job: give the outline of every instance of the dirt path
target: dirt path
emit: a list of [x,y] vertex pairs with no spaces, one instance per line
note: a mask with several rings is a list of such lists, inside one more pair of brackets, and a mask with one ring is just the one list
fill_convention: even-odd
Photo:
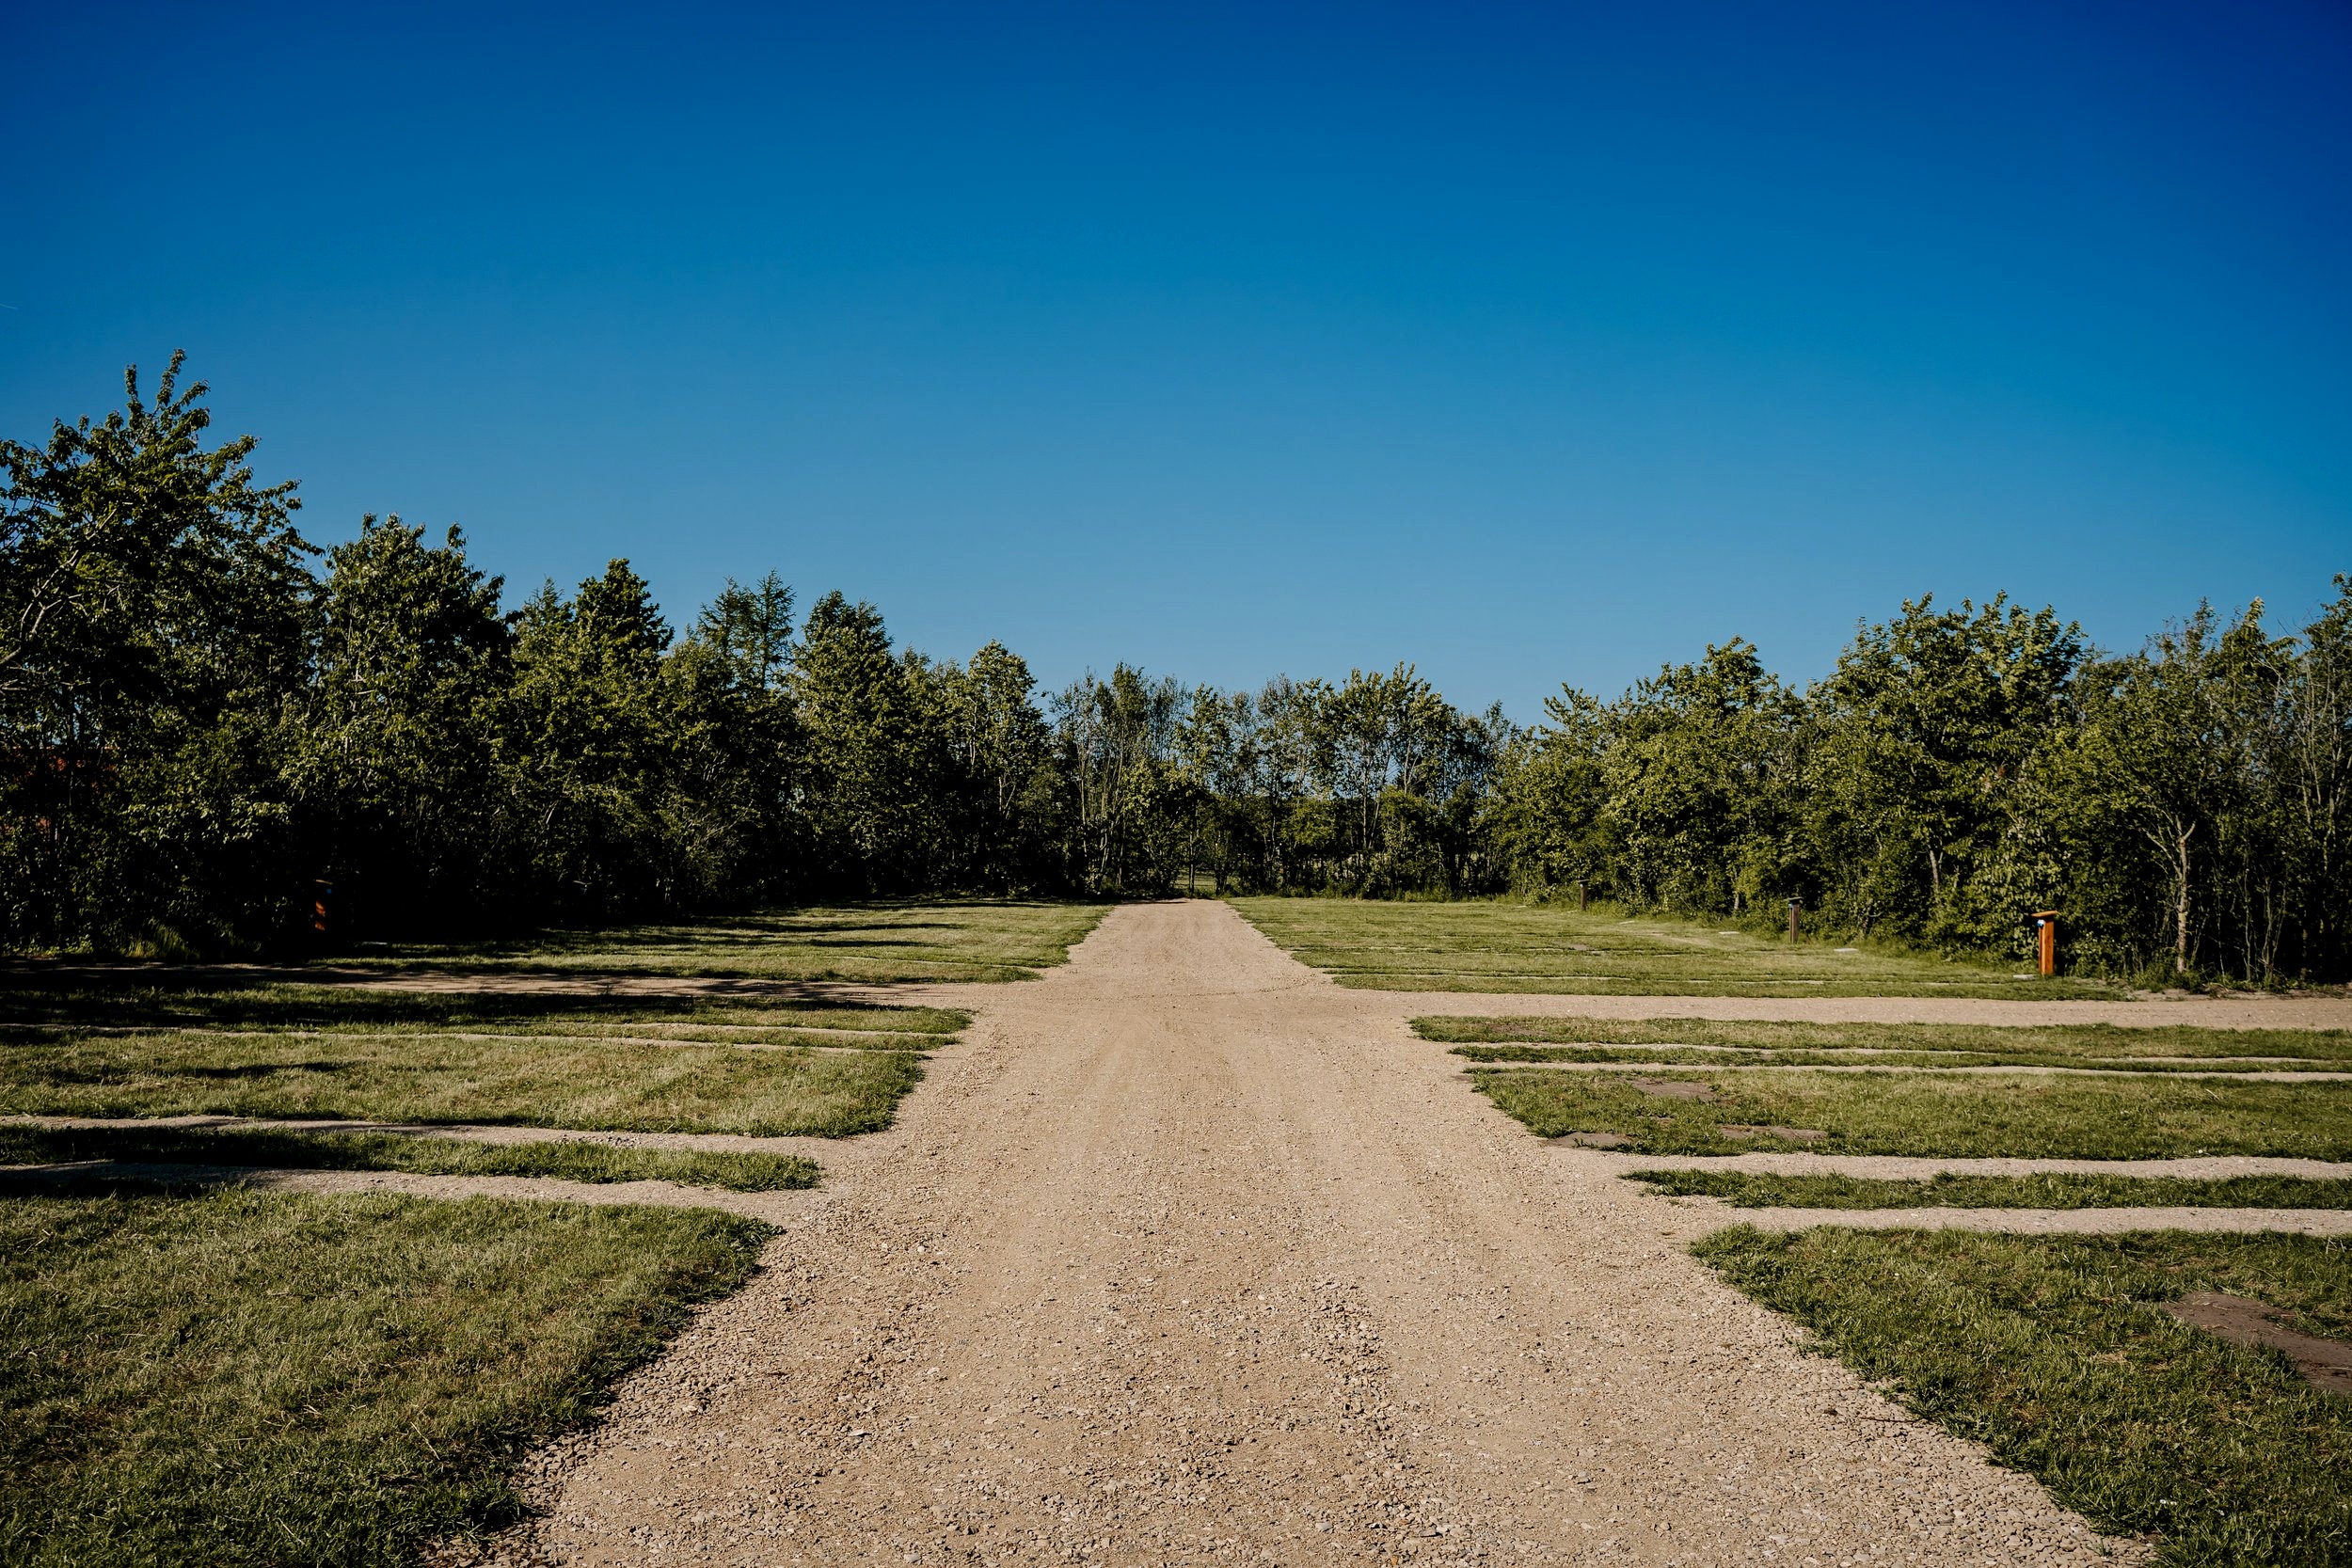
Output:
[[1122,908],[1046,980],[955,993],[981,1018],[853,1172],[817,1196],[752,1286],[704,1316],[663,1360],[630,1380],[602,1429],[540,1459],[541,1526],[501,1544],[501,1558],[583,1563],[1335,1563],[1418,1561],[2091,1563],[2100,1543],[2030,1482],[1883,1402],[1681,1252],[1716,1221],[1631,1191],[1610,1162],[1563,1159],[1463,1087],[1443,1053],[1406,1034],[1396,1010],[1308,974],[1219,904]]

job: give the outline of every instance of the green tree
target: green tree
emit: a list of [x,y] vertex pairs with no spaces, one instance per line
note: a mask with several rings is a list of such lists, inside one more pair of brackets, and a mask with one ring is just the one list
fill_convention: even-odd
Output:
[[[2087,677],[2074,781],[2090,816],[2120,825],[2150,848],[2164,883],[2161,905],[2172,973],[2186,976],[2196,963],[2201,919],[2211,914],[2199,896],[2207,864],[2218,852],[2226,820],[2241,806],[2241,780],[2227,688],[2235,666],[2272,655],[2258,602],[2239,622],[2224,629],[2210,607],[2153,639],[2140,654],[2101,665]],[[2087,865],[2077,875],[2099,875]]]
[[1008,891],[1054,880],[1047,850],[1057,828],[1059,791],[1053,770],[1052,734],[1034,699],[1035,681],[1025,662],[993,639],[961,666],[941,668],[949,748],[960,776],[961,879],[971,887]]
[[1667,667],[1614,705],[1603,767],[1617,857],[1616,881],[1639,902],[1692,910],[1739,911],[1789,887],[1798,874],[1789,793],[1798,770],[1799,702],[1762,664],[1752,643],[1737,640],[1709,649],[1700,663]]
[[689,906],[705,907],[790,896],[799,887],[806,850],[792,806],[802,747],[789,680],[794,658],[792,591],[772,571],[751,588],[729,579],[661,666],[673,738],[672,774],[659,810],[678,880],[674,896]]
[[1615,860],[1606,762],[1612,732],[1612,714],[1597,697],[1565,686],[1560,695],[1546,700],[1547,723],[1514,736],[1499,754],[1492,792],[1485,809],[1487,825],[1518,886],[1535,895],[1584,883],[1588,891],[1601,891]]
[[490,723],[507,682],[509,633],[500,608],[501,583],[470,566],[460,531],[452,527],[438,548],[423,545],[421,529],[369,515],[357,539],[332,548],[319,604],[315,669],[300,750],[289,767],[314,861],[336,886],[333,936],[366,927],[425,934],[480,921],[490,914],[504,847],[500,840]]
[[2335,577],[2336,596],[2303,631],[2301,654],[2288,673],[2276,775],[2282,797],[2282,835],[2296,885],[2289,896],[2296,948],[2296,973],[2307,978],[2343,974],[2352,968],[2352,856],[2346,853],[2347,836],[2352,834],[2352,575]]
[[56,422],[45,446],[0,441],[0,748],[8,758],[0,802],[0,921],[9,942],[60,945],[175,940],[208,946],[285,928],[303,873],[290,855],[290,811],[276,763],[304,682],[311,548],[294,529],[294,485],[256,481],[249,436],[207,448],[206,386],[179,384],[183,356],[174,354],[151,404],[141,397],[135,368],[125,373],[126,405],[100,421]]
[[1831,893],[1831,908],[1861,927],[1979,946],[2014,927],[2022,913],[1998,897],[1976,897],[1978,874],[1996,858],[2010,817],[2016,785],[2036,749],[2068,720],[2071,679],[2084,654],[2079,629],[2046,609],[2031,613],[1997,595],[1981,609],[1964,599],[1956,610],[1936,610],[1931,595],[1905,603],[1899,618],[1862,628],[1813,698],[1815,743],[1805,792],[1810,832]]
[[660,906],[675,898],[678,871],[663,832],[660,805],[669,784],[675,731],[660,665],[672,636],[643,580],[618,558],[566,602],[548,584],[519,612],[513,650],[514,678],[501,705],[498,759],[512,813],[508,832],[537,914],[599,917]]
[[1076,878],[1092,892],[1165,892],[1191,842],[1192,816],[1200,801],[1175,757],[1176,736],[1185,704],[1184,690],[1172,678],[1150,679],[1140,671],[1120,663],[1106,682],[1089,673],[1056,699],[1057,733],[1073,798]]
[[913,891],[930,885],[930,871],[953,850],[949,827],[937,809],[939,782],[946,764],[946,728],[927,664],[896,657],[880,611],[833,592],[812,608],[804,623],[791,686],[806,767],[800,797],[821,886],[849,895]]

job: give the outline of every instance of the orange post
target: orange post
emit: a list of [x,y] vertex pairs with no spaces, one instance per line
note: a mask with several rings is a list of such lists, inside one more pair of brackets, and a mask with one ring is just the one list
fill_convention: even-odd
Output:
[[2032,918],[2037,931],[2039,972],[2042,976],[2049,977],[2055,974],[2058,911],[2034,911]]
[[333,890],[331,884],[324,880],[318,880],[313,883],[312,927],[315,933],[323,935],[326,933],[330,901]]

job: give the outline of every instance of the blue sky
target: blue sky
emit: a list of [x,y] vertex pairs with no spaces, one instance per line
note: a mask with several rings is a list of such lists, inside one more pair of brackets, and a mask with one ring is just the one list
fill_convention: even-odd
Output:
[[0,286],[0,430],[23,439],[116,400],[120,367],[187,349],[226,429],[259,434],[262,472],[303,481],[306,531],[332,542],[369,510],[464,528],[514,596],[630,556],[680,622],[731,573],[875,600],[903,641],[947,657],[1000,637],[1053,684],[1121,658],[1224,686],[1413,660],[1455,700],[1533,717],[1562,680],[1605,690],[1737,634],[1796,679],[1823,673],[1855,624],[1922,592],[2049,602],[2122,647],[2206,598],[2307,615],[2352,551],[2352,14],[2340,6],[906,7],[199,8],[20,11],[0,116],[17,181]]

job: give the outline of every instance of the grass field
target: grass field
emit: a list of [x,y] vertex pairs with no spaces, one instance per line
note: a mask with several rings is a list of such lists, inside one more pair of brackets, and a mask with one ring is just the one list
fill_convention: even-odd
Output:
[[85,980],[47,987],[20,973],[0,988],[0,1114],[139,1117],[207,1114],[266,1117],[496,1123],[594,1130],[848,1135],[886,1127],[898,1102],[921,1078],[921,1054],[951,1039],[965,1015],[941,1010],[703,999],[394,991],[326,987],[199,985],[174,989],[131,974],[113,986]]
[[2127,1207],[2208,1207],[2352,1210],[2352,1180],[2267,1176],[2219,1179],[2137,1178],[2090,1174],[2047,1173],[2012,1177],[1943,1173],[1927,1180],[1880,1180],[1836,1175],[1777,1175],[1734,1171],[1680,1169],[1629,1172],[1628,1179],[1645,1183],[1661,1196],[1701,1196],[1720,1198],[1736,1206],[1868,1210],[1930,1207],[2061,1210]]
[[169,1031],[128,1034],[55,1033],[0,1042],[0,1114],[131,1117],[210,1114],[251,1117],[495,1123],[600,1130],[839,1136],[879,1130],[921,1076],[920,1056],[909,1052],[773,1050],[530,1037],[486,1039],[458,1034]]
[[[1826,1060],[1865,1060],[1823,1053],[1915,1053],[1931,1061],[1935,1053],[2013,1057],[2058,1065],[2164,1056],[2194,1058],[2207,1066],[2233,1057],[2283,1057],[2321,1064],[2352,1061],[2352,1032],[2334,1030],[2227,1030],[2182,1026],[2125,1027],[2105,1024],[2025,1026],[1924,1023],[1828,1023],[1681,1019],[1615,1020],[1565,1016],[1527,1017],[1432,1016],[1413,1020],[1415,1033],[1433,1041],[1476,1045],[1510,1042],[1551,1042],[1573,1046],[1680,1046],[1747,1052],[1801,1053]],[[1480,1059],[1544,1059],[1493,1056]]]
[[300,1131],[262,1128],[185,1129],[134,1123],[100,1128],[56,1128],[0,1124],[0,1165],[58,1164],[94,1161],[205,1166],[248,1166],[389,1171],[439,1175],[531,1177],[593,1183],[654,1180],[755,1193],[815,1187],[820,1175],[816,1163],[798,1155],[631,1148],[566,1140],[500,1143],[397,1133]]
[[363,955],[358,961],[399,968],[434,967],[736,976],[787,980],[862,982],[1021,980],[1066,961],[1067,950],[1092,930],[1106,910],[1104,905],[1017,900],[976,900],[794,909],[707,921],[540,934],[526,940],[483,944],[397,946]]
[[2289,1328],[2340,1339],[2352,1338],[2352,1243],[2277,1235],[2226,1236],[2149,1233],[2109,1238],[2022,1237],[1928,1231],[1860,1232],[1831,1227],[1774,1236],[1740,1227],[1707,1239],[1695,1250],[1739,1289],[1813,1331],[1826,1349],[1914,1410],[1981,1443],[2109,1532],[2159,1535],[2163,1563],[2312,1568],[2352,1560],[2352,1401],[2312,1390],[2277,1353],[2237,1347],[2170,1319],[2156,1305],[2196,1291],[2222,1291],[2280,1308]]
[[[2250,1083],[2151,1075],[2077,1076],[1948,1076],[1887,1072],[1826,1074],[1797,1069],[1713,1074],[1679,1071],[1648,1075],[1472,1068],[1471,1080],[1501,1108],[1547,1138],[1580,1132],[1622,1135],[1632,1151],[1660,1154],[1726,1154],[1745,1149],[1803,1148],[1829,1153],[1971,1157],[1997,1156],[2123,1160],[2238,1153],[2352,1160],[2352,1082]],[[1718,1130],[1726,1125],[1820,1132],[1820,1139],[1796,1139],[1770,1133],[1737,1138]],[[1644,1091],[1640,1085],[1690,1086],[1712,1097],[1702,1101]]]
[[736,1288],[753,1269],[765,1227],[711,1212],[260,1194],[232,1189],[202,1195],[0,1199],[0,1563],[58,1565],[95,1563],[386,1564],[407,1561],[420,1541],[516,1515],[505,1470],[524,1446],[581,1419],[618,1373],[656,1352],[697,1304]]
[[236,985],[212,978],[177,982],[127,967],[102,978],[36,969],[0,970],[0,1037],[35,1028],[192,1028],[342,1031],[450,1029],[581,1037],[619,1036],[787,1043],[806,1034],[820,1043],[855,1045],[860,1035],[877,1035],[895,1048],[920,1049],[930,1042],[892,1037],[953,1035],[969,1022],[966,1014],[946,1009],[854,1005],[827,1000],[400,990],[286,984],[259,979]]
[[1389,990],[1744,996],[1850,996],[1913,995],[2049,999],[2120,996],[2115,989],[2087,980],[2015,978],[2015,971],[1872,950],[1841,952],[1823,942],[1788,943],[1665,917],[1629,919],[1500,900],[1422,903],[1258,897],[1231,900],[1245,917],[1292,955],[1350,987]]
[[[417,990],[278,984],[259,973],[23,965],[0,973],[0,1114],[112,1117],[103,1128],[0,1127],[0,1165],[118,1162],[150,1168],[145,1188],[24,1192],[0,1202],[0,1562],[410,1562],[421,1541],[514,1516],[506,1471],[525,1446],[580,1419],[619,1373],[660,1348],[691,1307],[748,1278],[765,1228],[712,1211],[305,1196],[170,1185],[191,1167],[286,1166],[617,1182],[643,1179],[755,1192],[813,1186],[820,1172],[799,1155],[652,1149],[544,1138],[498,1144],[422,1133],[160,1127],[138,1119],[190,1114],[627,1131],[849,1135],[886,1127],[925,1060],[969,1021],[957,1011],[845,1005],[799,980],[1022,979],[1063,958],[1102,913],[1093,905],[971,904],[796,911],[733,922],[567,936],[494,948],[387,953],[368,961],[447,969],[447,985]],[[467,971],[516,969],[750,975],[787,983],[757,996],[648,997],[468,990]]]

